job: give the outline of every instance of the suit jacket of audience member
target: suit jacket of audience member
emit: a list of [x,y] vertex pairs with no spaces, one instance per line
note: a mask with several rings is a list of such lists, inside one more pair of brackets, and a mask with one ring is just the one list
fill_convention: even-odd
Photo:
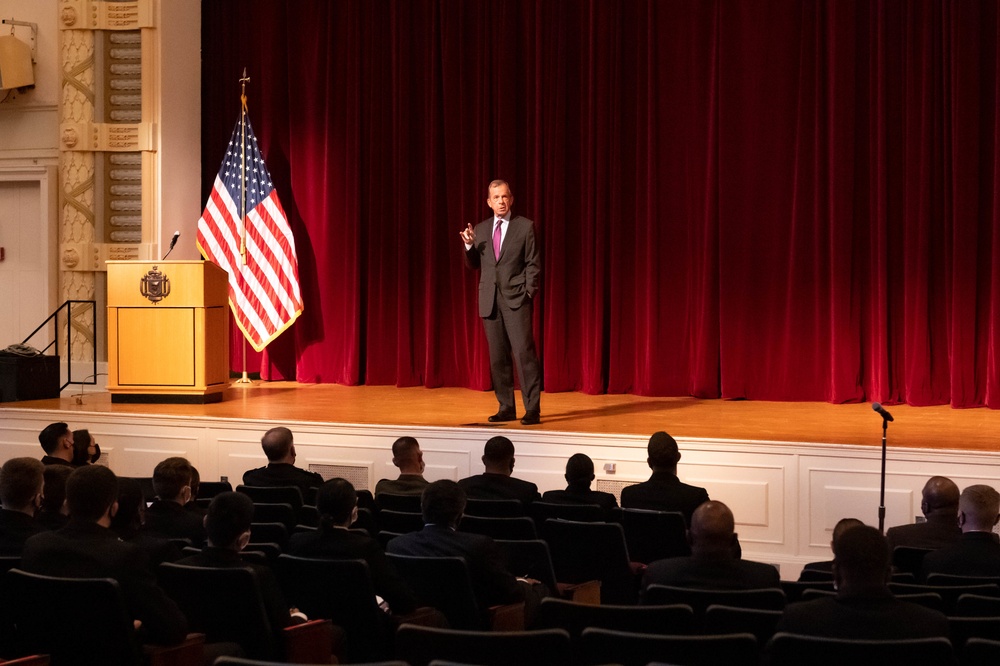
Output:
[[668,472],[653,472],[648,481],[626,487],[621,490],[621,507],[626,508],[633,508],[664,511],[679,511],[684,515],[686,523],[690,525],[691,516],[696,508],[709,499],[707,491],[703,488],[682,483],[677,476]]
[[889,545],[890,552],[898,546],[935,549],[955,543],[961,538],[962,532],[957,522],[957,514],[949,515],[931,514],[925,522],[895,526],[888,529],[885,535]]
[[154,577],[149,570],[146,556],[138,546],[120,541],[116,532],[95,523],[71,520],[67,526],[57,531],[41,533],[28,539],[22,557],[21,568],[28,572],[53,576],[77,578],[112,578],[118,582],[128,608],[134,618],[142,622],[143,639],[147,642],[166,645],[177,644],[185,638],[187,630],[187,620],[177,606],[157,585]]
[[542,501],[561,504],[588,505],[596,505],[600,506],[605,517],[609,516],[612,510],[618,507],[617,501],[613,494],[600,491],[591,490],[588,482],[587,484],[569,484],[565,490],[554,490],[546,491],[542,496]]
[[41,461],[44,465],[65,465],[75,467],[71,462],[61,458],[48,455],[44,455]]
[[693,555],[659,560],[651,563],[646,570],[642,582],[642,590],[652,584],[658,584],[689,588],[721,590],[776,588],[780,586],[780,577],[776,568],[768,564],[732,558],[701,557]]
[[421,495],[424,489],[429,483],[422,475],[416,474],[402,474],[396,479],[382,479],[377,482],[375,490],[375,495],[386,493],[400,495]]
[[189,539],[194,547],[200,547],[206,539],[203,517],[185,510],[184,506],[172,501],[156,500],[146,509],[144,529],[158,536],[169,539],[182,538]]
[[276,577],[269,567],[244,562],[237,551],[209,546],[197,554],[182,558],[177,564],[197,567],[216,568],[244,568],[252,570],[258,583],[263,603],[273,631],[280,636],[280,630],[291,623],[290,608],[286,603]]
[[972,576],[1000,576],[1000,541],[997,536],[991,532],[968,532],[963,534],[960,541],[928,553],[923,560],[922,570],[924,577],[932,573]]
[[0,509],[0,555],[20,555],[23,549],[25,541],[33,535],[47,531],[45,527],[41,525],[32,517],[22,512]]
[[293,534],[291,538],[286,552],[291,555],[309,558],[341,560],[354,559],[364,560],[368,565],[375,593],[387,601],[394,614],[405,615],[416,609],[418,604],[417,598],[410,587],[388,560],[382,547],[375,539],[361,533],[323,524],[315,531]]
[[830,597],[790,604],[786,607],[776,631],[833,638],[872,639],[904,639],[934,637],[949,637],[949,624],[945,615],[938,611],[923,607],[917,604],[896,599],[889,591],[878,594],[847,597]]
[[[832,566],[833,562],[832,560],[824,561],[811,562],[804,565],[798,581],[803,581],[807,571],[819,572],[831,575],[830,576],[831,581],[833,576]],[[815,580],[814,578],[810,580]]]
[[293,486],[299,487],[305,499],[309,490],[318,487],[324,483],[323,477],[319,474],[302,469],[288,463],[270,463],[264,467],[252,469],[243,474],[243,484],[250,486],[261,486],[270,487]]
[[[485,608],[493,605],[516,602],[524,599],[524,593],[513,574],[507,571],[505,559],[497,544],[488,536],[456,531],[444,525],[427,525],[420,531],[397,536],[388,543],[387,552],[402,555],[430,557],[461,557],[465,559],[470,575],[475,595],[481,607]],[[441,585],[447,585],[449,581],[441,581]]]
[[35,515],[35,521],[46,530],[52,531],[60,529],[68,524],[69,520],[69,516],[56,511],[42,509]]
[[485,473],[463,479],[458,482],[459,486],[464,490],[469,498],[490,500],[517,499],[526,507],[532,502],[540,498],[536,484],[502,474],[490,473]]

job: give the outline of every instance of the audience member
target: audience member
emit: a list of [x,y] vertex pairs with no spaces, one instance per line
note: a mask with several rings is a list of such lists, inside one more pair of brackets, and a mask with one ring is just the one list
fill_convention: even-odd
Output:
[[600,506],[606,517],[610,516],[611,511],[618,506],[617,499],[610,493],[591,490],[591,484],[595,478],[594,463],[590,457],[581,453],[573,454],[568,460],[565,469],[565,479],[568,484],[566,490],[554,490],[546,491],[542,496],[542,501],[563,504],[575,504],[596,505]]
[[132,543],[140,547],[147,555],[151,571],[155,576],[159,563],[178,560],[181,556],[181,552],[177,545],[167,539],[141,529],[144,523],[146,504],[141,485],[135,478],[119,478],[118,511],[112,518],[110,527],[123,541]]
[[493,500],[502,499],[516,499],[526,506],[540,498],[536,484],[512,477],[515,461],[513,443],[505,436],[494,436],[486,442],[482,458],[485,468],[485,473],[461,479],[458,483],[469,498]]
[[349,530],[350,525],[357,519],[357,494],[352,484],[347,480],[336,478],[324,483],[317,492],[317,508],[321,516],[321,521],[317,531],[303,532],[292,535],[287,552],[295,556],[326,559],[361,559],[367,562],[376,594],[385,600],[394,614],[405,615],[416,609],[417,600],[412,590],[387,559],[380,543],[363,532]]
[[397,439],[392,446],[393,457],[392,461],[394,466],[400,469],[400,473],[397,479],[382,479],[376,484],[375,495],[386,493],[402,495],[420,495],[429,482],[422,476],[425,466],[423,461],[422,452],[416,439],[410,436],[405,436]]
[[69,465],[44,465],[43,477],[44,481],[43,495],[40,509],[36,514],[36,521],[47,529],[55,530],[65,526],[69,520],[69,511],[65,496],[66,481],[74,469]]
[[73,435],[67,424],[63,422],[48,424],[39,434],[38,438],[45,454],[41,460],[44,465],[73,465],[74,447]]
[[191,497],[184,506],[185,510],[193,513],[203,518],[206,514],[207,510],[198,504],[196,500],[198,499],[200,488],[200,474],[197,468],[191,465]]
[[[843,518],[837,522],[832,532],[831,543],[831,551],[836,551],[836,543],[845,531],[851,528],[864,525],[862,520],[855,518]],[[799,580],[803,580],[806,575],[806,570],[816,572],[829,573],[832,577],[832,568],[833,560],[808,563],[804,566],[801,574]]]
[[960,497],[957,522],[963,533],[957,542],[928,553],[924,558],[922,567],[924,576],[935,573],[970,576],[1000,576],[1000,540],[992,530],[1000,518],[1000,494],[989,485],[972,485],[963,490]]
[[249,542],[251,525],[254,509],[252,500],[246,495],[236,492],[223,492],[213,498],[204,520],[209,544],[199,553],[179,560],[178,564],[201,567],[228,568],[244,567],[253,570],[260,587],[262,599],[273,629],[277,631],[287,626],[305,621],[305,616],[287,605],[277,580],[269,567],[248,563],[241,558],[240,553]]
[[933,637],[949,637],[948,619],[940,612],[895,598],[886,586],[890,576],[890,559],[886,541],[874,527],[856,526],[845,531],[834,545],[833,575],[837,591],[835,596],[787,605],[776,630],[798,634],[835,638],[866,639],[903,639]]
[[734,554],[734,547],[737,541],[733,514],[725,504],[717,501],[708,501],[696,509],[693,515],[689,535],[692,555],[663,559],[650,563],[643,576],[642,589],[654,584],[703,589],[755,589],[779,587],[780,582],[778,570],[772,565],[738,559]]
[[934,476],[927,481],[922,491],[921,511],[926,518],[925,522],[895,526],[888,529],[886,537],[891,552],[897,546],[935,549],[957,542],[961,537],[962,531],[957,522],[960,491],[954,482],[944,476]]
[[295,467],[296,453],[291,430],[284,427],[276,427],[267,431],[261,439],[262,448],[269,462],[267,466],[250,470],[243,475],[243,484],[250,486],[294,486],[299,487],[305,498],[310,489],[319,487],[323,482],[322,475]]
[[191,498],[192,467],[186,459],[181,457],[170,457],[159,463],[154,469],[152,480],[153,488],[158,498],[147,508],[145,515],[145,529],[159,536],[170,539],[188,539],[194,547],[200,547],[206,538],[203,518],[199,515],[186,511],[184,507]]
[[[520,580],[506,570],[505,559],[498,545],[488,536],[457,531],[457,527],[464,512],[467,495],[458,484],[449,480],[438,480],[429,484],[422,494],[421,505],[425,525],[422,530],[395,537],[388,544],[386,552],[403,555],[433,557],[463,557],[468,567],[474,592],[481,608],[487,608],[494,605],[524,601],[526,622],[530,624],[541,598],[546,592],[543,586],[524,579]],[[449,581],[441,581],[441,585],[447,585]]]
[[187,621],[174,602],[164,594],[149,571],[145,554],[135,545],[122,542],[110,528],[111,520],[117,511],[117,478],[109,468],[98,465],[77,468],[66,482],[66,495],[70,513],[70,523],[58,531],[41,533],[28,539],[22,557],[21,568],[29,572],[45,575],[78,578],[112,578],[118,582],[128,609],[141,624],[140,638],[151,643],[169,645],[180,643],[186,637]]
[[681,512],[689,526],[694,510],[709,499],[707,491],[703,488],[682,483],[677,476],[677,465],[681,457],[676,441],[667,432],[659,431],[650,436],[647,448],[647,462],[653,473],[648,481],[623,488],[621,494],[621,504],[623,508],[631,508]]
[[97,444],[94,438],[89,432],[89,430],[84,429],[73,431],[73,455],[72,464],[77,467],[98,462],[101,455],[99,444]]
[[26,540],[31,536],[47,530],[36,521],[34,516],[41,503],[43,488],[43,475],[44,465],[35,458],[19,457],[6,461],[0,469],[0,546],[0,555],[20,555]]

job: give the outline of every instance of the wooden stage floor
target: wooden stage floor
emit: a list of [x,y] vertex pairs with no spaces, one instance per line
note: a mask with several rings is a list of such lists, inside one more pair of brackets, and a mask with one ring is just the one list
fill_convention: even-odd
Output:
[[[497,410],[493,393],[454,388],[439,389],[297,384],[293,382],[257,382],[248,386],[234,386],[226,391],[224,402],[208,405],[167,405],[112,404],[108,393],[95,392],[52,400],[6,403],[0,409],[13,408],[142,415],[161,414],[256,421],[269,423],[310,422],[442,427],[495,427],[498,431],[524,429],[574,433],[595,433],[645,436],[662,429],[677,437],[789,443],[849,444],[877,446],[881,445],[881,420],[868,403],[836,405],[825,403],[704,400],[689,397],[651,398],[628,395],[588,395],[580,393],[547,393],[542,395],[542,424],[526,427],[517,422],[501,425],[487,424],[486,417]],[[1000,411],[983,408],[959,410],[946,406],[918,407],[900,405],[887,407],[896,420],[889,425],[888,440],[890,447],[970,450],[987,452],[1000,450]]]

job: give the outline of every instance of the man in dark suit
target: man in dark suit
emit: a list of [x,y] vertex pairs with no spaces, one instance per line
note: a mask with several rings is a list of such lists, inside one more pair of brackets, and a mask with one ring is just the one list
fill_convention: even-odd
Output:
[[738,559],[734,554],[736,539],[734,518],[730,509],[722,502],[710,501],[703,504],[694,512],[689,533],[692,555],[659,560],[649,564],[643,576],[642,589],[646,589],[649,585],[658,584],[689,588],[722,590],[776,588],[780,583],[778,571],[772,565]]
[[350,481],[338,478],[325,482],[317,493],[317,508],[322,518],[318,530],[293,534],[286,551],[293,556],[326,559],[361,559],[367,562],[376,594],[385,599],[393,613],[399,615],[408,614],[417,608],[417,600],[413,591],[388,560],[379,542],[369,536],[349,529],[351,524],[357,519],[357,494]]
[[392,463],[401,471],[397,479],[382,479],[376,484],[375,495],[386,493],[401,495],[420,495],[429,482],[422,476],[425,467],[418,441],[414,437],[404,436],[397,439],[393,444],[392,449],[393,454]]
[[185,509],[185,505],[191,500],[192,466],[184,457],[170,457],[159,463],[154,469],[152,480],[153,488],[158,498],[145,510],[145,529],[161,537],[171,539],[189,539],[193,547],[201,547],[205,539],[205,531],[203,517]]
[[21,567],[28,572],[53,576],[80,578],[113,578],[119,583],[128,609],[141,624],[142,638],[147,642],[164,645],[178,644],[186,637],[187,621],[176,605],[157,585],[147,566],[146,556],[138,546],[121,541],[109,527],[117,508],[117,478],[111,470],[103,466],[90,465],[76,469],[67,481],[66,493],[71,519],[66,526],[54,532],[42,533],[27,539],[22,557]]
[[610,493],[592,490],[591,485],[595,477],[593,460],[582,452],[569,457],[566,465],[565,478],[568,484],[566,490],[554,490],[546,491],[542,497],[542,501],[563,504],[574,504],[599,505],[607,518],[611,511],[618,506],[617,499]]
[[[854,527],[865,525],[860,519],[854,518],[843,518],[836,523],[832,531],[831,544],[831,551],[836,552],[836,543],[846,531]],[[809,577],[808,571],[832,575],[832,570],[833,560],[828,561],[820,561],[807,563],[800,574],[799,580],[816,580]]]
[[653,473],[648,481],[623,488],[621,494],[621,504],[623,508],[631,508],[681,512],[689,526],[694,510],[709,499],[707,491],[703,488],[682,483],[677,476],[677,465],[681,457],[676,441],[667,432],[659,431],[651,435],[647,448],[647,462]]
[[512,477],[515,461],[513,443],[505,436],[495,436],[486,442],[482,458],[485,468],[485,473],[461,479],[458,483],[469,498],[493,500],[502,499],[517,499],[526,507],[532,502],[540,498],[536,484]]
[[958,523],[962,531],[962,536],[957,542],[929,553],[924,557],[922,569],[925,577],[932,573],[972,576],[1000,577],[1000,541],[992,530],[1000,519],[1000,494],[989,485],[972,485],[962,491],[959,502]]
[[51,423],[39,433],[38,438],[45,454],[41,460],[44,465],[62,465],[71,466],[75,452],[72,432],[65,422]]
[[479,293],[479,313],[483,320],[489,348],[492,380],[499,407],[498,412],[489,418],[490,423],[516,420],[513,365],[516,365],[521,384],[525,413],[521,423],[527,426],[540,423],[540,368],[534,344],[532,329],[533,301],[539,290],[540,260],[534,233],[534,223],[525,217],[512,214],[513,197],[508,184],[502,180],[494,180],[489,184],[487,204],[495,214],[474,227],[470,224],[460,233],[466,249],[466,263],[471,268],[480,270]]
[[927,481],[922,491],[921,510],[926,518],[926,522],[895,526],[888,529],[886,537],[891,551],[898,546],[936,549],[957,542],[961,537],[962,531],[957,521],[960,492],[956,484],[948,478],[941,476],[934,476]]
[[8,460],[0,469],[0,536],[0,555],[21,555],[26,539],[47,530],[33,518],[40,505],[42,497],[44,464],[33,458],[20,457]]
[[[456,531],[464,511],[467,496],[458,484],[449,480],[439,480],[428,485],[421,498],[422,512],[425,525],[421,531],[397,536],[388,543],[387,552],[402,555],[430,557],[461,557],[465,559],[478,603],[483,608],[495,605],[524,601],[526,623],[530,623],[541,597],[545,595],[544,587],[527,580],[519,580],[507,570],[505,560],[499,546],[489,536]],[[447,585],[448,581],[441,581],[441,585]]]
[[301,469],[295,466],[296,456],[292,432],[286,427],[276,427],[267,431],[261,439],[262,448],[269,462],[267,466],[250,470],[243,475],[243,484],[250,486],[264,486],[268,487],[293,486],[300,488],[304,498],[310,490],[319,487],[323,482],[323,478],[320,474]]
[[857,526],[848,530],[835,543],[833,571],[837,592],[835,597],[826,597],[811,601],[790,604],[785,610],[777,628],[778,631],[822,637],[860,639],[901,639],[935,637],[949,637],[948,619],[940,612],[895,598],[886,586],[890,576],[889,552],[885,540],[876,529],[868,526]]

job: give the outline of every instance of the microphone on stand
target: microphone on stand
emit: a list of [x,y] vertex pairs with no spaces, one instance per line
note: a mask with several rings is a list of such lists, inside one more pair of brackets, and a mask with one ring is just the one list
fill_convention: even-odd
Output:
[[180,235],[180,231],[175,231],[175,232],[169,245],[168,252],[164,255],[163,260],[167,258],[174,248],[178,240]]
[[886,410],[883,407],[879,402],[872,402],[872,409],[876,412],[883,417],[884,420],[890,422],[894,421],[893,416]]

